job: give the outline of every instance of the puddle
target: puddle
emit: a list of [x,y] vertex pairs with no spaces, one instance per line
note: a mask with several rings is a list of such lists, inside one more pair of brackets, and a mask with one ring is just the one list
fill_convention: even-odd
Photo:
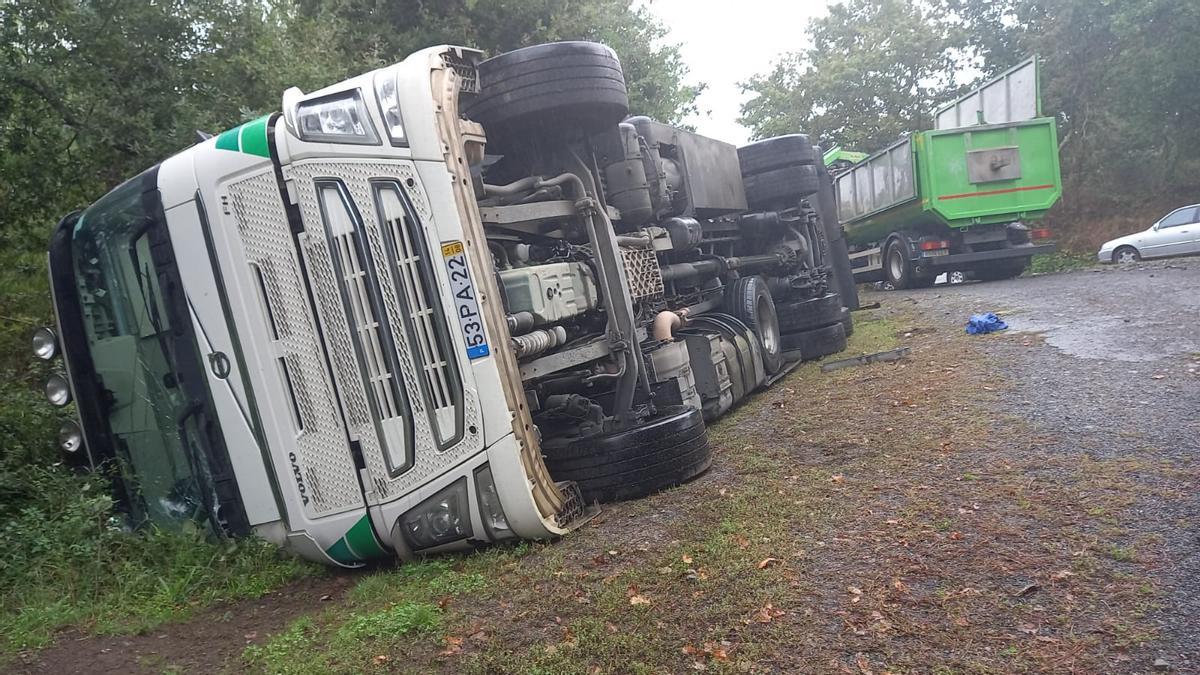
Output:
[[1012,332],[1041,334],[1047,343],[1065,353],[1078,358],[1136,363],[1155,361],[1200,350],[1200,344],[1187,335],[1172,336],[1171,332],[1179,328],[1163,322],[1147,321],[1131,321],[1119,316],[1107,316],[1034,318],[1027,315],[1004,316]]

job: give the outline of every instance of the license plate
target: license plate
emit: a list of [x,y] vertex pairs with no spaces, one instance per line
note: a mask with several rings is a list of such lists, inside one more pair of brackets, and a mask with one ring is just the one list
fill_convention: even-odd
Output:
[[936,257],[949,255],[949,249],[936,249],[934,250],[923,251],[923,255],[926,257]]
[[455,241],[442,244],[442,251],[447,269],[455,304],[455,310],[466,345],[468,358],[475,359],[488,356],[490,352],[483,326],[483,322],[469,273],[464,245],[460,242]]

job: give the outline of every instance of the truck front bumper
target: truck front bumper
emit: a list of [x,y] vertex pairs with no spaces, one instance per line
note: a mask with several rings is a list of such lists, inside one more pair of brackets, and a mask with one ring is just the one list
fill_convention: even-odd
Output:
[[968,268],[975,263],[1027,257],[1039,254],[1052,253],[1056,248],[1054,243],[1036,245],[1028,244],[995,250],[922,258],[916,262],[918,267],[936,270],[961,269]]

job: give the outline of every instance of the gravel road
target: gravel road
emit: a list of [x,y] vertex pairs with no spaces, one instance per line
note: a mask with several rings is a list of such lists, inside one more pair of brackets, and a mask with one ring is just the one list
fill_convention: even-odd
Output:
[[[1002,405],[1032,422],[1035,432],[1052,440],[1048,452],[1080,453],[1100,459],[1137,458],[1149,466],[1168,467],[1194,477],[1200,464],[1200,339],[1200,260],[1185,259],[1022,278],[1001,282],[940,286],[928,290],[870,294],[865,300],[912,302],[921,313],[941,323],[964,325],[970,313],[995,311],[1011,326],[1004,339],[979,337],[987,352],[1016,386],[1006,391]],[[1130,511],[1130,527],[1157,542],[1162,554],[1155,581],[1163,587],[1160,606],[1151,613],[1161,628],[1157,669],[1200,673],[1200,487],[1191,478],[1182,494],[1137,497]],[[1149,471],[1138,479],[1150,486],[1159,474]]]

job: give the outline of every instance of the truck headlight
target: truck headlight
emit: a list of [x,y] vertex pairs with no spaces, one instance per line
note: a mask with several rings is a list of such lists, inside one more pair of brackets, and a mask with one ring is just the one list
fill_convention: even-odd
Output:
[[485,529],[491,540],[498,540],[510,538],[514,536],[504,513],[489,465],[485,464],[475,472],[475,480],[482,521]]
[[71,401],[72,397],[69,384],[64,376],[57,374],[52,374],[45,385],[45,394],[50,403],[59,407],[67,405]]
[[393,145],[408,145],[399,104],[397,85],[397,73],[392,70],[375,74],[374,86],[384,124],[388,135]]
[[422,502],[404,514],[401,518],[403,534],[407,542],[414,551],[421,550],[467,538],[472,535],[466,478],[463,477]]
[[58,436],[58,442],[60,447],[64,452],[71,453],[75,453],[82,447],[83,441],[83,436],[80,427],[73,421],[66,421],[60,428]]
[[304,141],[319,142],[374,145],[379,143],[378,137],[361,96],[357,89],[303,102],[297,107],[296,120],[297,132]]
[[34,333],[32,337],[32,345],[34,354],[39,358],[47,361],[52,359],[58,354],[58,342],[55,334],[49,327],[40,327]]

